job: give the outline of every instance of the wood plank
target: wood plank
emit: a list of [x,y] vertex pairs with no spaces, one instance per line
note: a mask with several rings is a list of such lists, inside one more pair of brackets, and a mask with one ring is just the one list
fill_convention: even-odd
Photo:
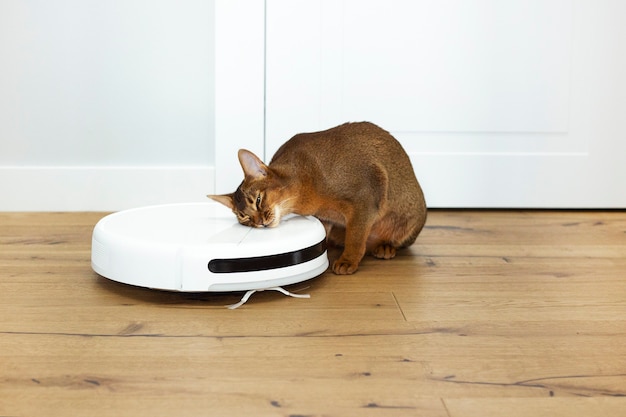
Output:
[[539,399],[535,398],[529,399],[507,398],[479,398],[475,399],[450,399],[444,400],[451,417],[492,417],[505,415],[509,417],[549,417],[568,416],[603,417],[612,416],[616,417],[624,415],[626,408],[626,398],[571,398],[565,399],[561,398]]
[[[260,293],[252,297],[248,304],[234,311],[228,310],[225,306],[239,301],[242,293],[199,296],[162,293],[160,297],[130,298],[120,299],[105,293],[99,298],[65,297],[70,289],[47,290],[48,300],[24,300],[20,306],[0,305],[0,328],[7,332],[20,332],[36,334],[116,335],[131,332],[136,335],[200,336],[274,336],[315,334],[319,335],[400,334],[413,332],[413,327],[404,320],[391,294],[387,293],[352,293],[346,296],[337,293],[313,294],[311,299],[293,299],[274,292]],[[25,298],[32,292],[16,295],[16,299]],[[92,306],[87,309],[84,303]]]

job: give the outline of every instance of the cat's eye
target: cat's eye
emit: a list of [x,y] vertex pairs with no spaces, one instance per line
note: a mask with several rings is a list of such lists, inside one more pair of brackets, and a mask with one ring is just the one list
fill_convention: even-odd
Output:
[[260,193],[257,197],[256,202],[256,208],[259,209],[260,207],[261,201],[261,197]]

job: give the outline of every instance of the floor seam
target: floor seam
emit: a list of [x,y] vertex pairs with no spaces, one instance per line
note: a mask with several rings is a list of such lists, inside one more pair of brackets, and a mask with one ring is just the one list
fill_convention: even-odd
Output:
[[440,396],[440,400],[448,417],[452,417],[446,404],[444,399],[441,397]]
[[391,293],[394,300],[397,306],[400,311],[405,322],[408,322],[407,318],[399,302],[395,293],[395,292],[392,291]]

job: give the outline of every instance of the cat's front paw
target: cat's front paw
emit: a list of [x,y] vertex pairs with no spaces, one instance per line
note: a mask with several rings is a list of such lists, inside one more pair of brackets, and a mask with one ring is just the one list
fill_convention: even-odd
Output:
[[332,270],[335,274],[342,275],[346,275],[353,274],[358,268],[358,263],[351,262],[344,259],[340,258],[333,263]]

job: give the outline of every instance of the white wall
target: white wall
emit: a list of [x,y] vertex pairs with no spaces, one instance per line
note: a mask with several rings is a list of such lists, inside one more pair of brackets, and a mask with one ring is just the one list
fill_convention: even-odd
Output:
[[0,210],[116,210],[136,205],[180,201],[203,201],[205,193],[212,192],[215,160],[214,113],[215,79],[214,0],[3,0],[0,4],[0,193]]

